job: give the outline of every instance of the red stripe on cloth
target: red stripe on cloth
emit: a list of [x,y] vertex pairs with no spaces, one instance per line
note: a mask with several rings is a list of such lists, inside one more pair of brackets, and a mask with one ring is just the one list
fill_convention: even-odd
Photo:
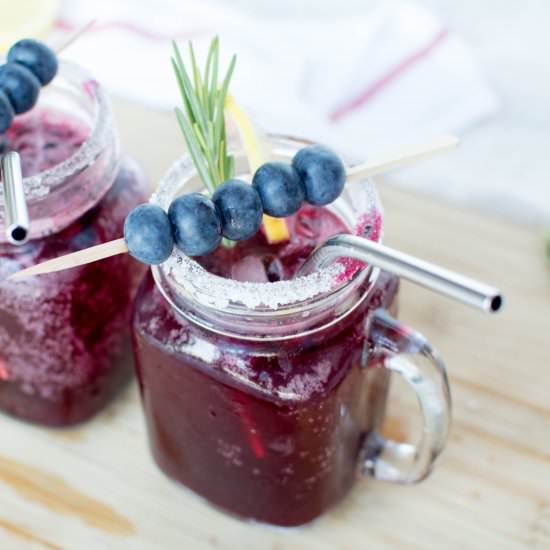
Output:
[[374,82],[364,91],[358,96],[338,107],[331,113],[330,118],[331,122],[337,122],[350,113],[363,105],[379,93],[379,92],[403,73],[425,57],[443,42],[448,35],[448,30],[444,29],[437,33],[435,37],[426,45],[400,62],[386,74]]
[[[86,34],[105,30],[118,29],[134,33],[145,39],[152,41],[165,41],[189,39],[206,33],[206,30],[187,31],[168,35],[154,32],[129,22],[123,21],[108,21],[101,23],[95,23],[91,28],[86,31]],[[55,23],[56,28],[66,31],[75,31],[78,26],[64,19],[58,19]]]

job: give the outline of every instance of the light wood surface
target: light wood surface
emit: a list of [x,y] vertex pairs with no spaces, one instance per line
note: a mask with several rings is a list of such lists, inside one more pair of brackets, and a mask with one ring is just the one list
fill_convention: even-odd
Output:
[[[347,500],[314,524],[300,529],[284,530],[247,524],[218,512],[163,477],[150,458],[135,384],[128,388],[114,404],[89,423],[75,429],[59,431],[40,429],[0,416],[0,549],[5,550],[187,549],[262,550],[466,549],[550,549],[550,271],[544,262],[542,238],[534,231],[500,222],[382,185],[379,189],[386,209],[385,243],[501,287],[508,302],[499,316],[485,315],[405,283],[402,287],[400,319],[424,333],[445,357],[453,390],[454,421],[448,445],[429,480],[411,488],[361,480]],[[125,148],[140,159],[154,182],[184,148],[174,116],[156,114],[126,104],[115,104]],[[410,396],[396,383],[387,424],[387,433],[402,438],[415,429],[415,414],[409,416]]]

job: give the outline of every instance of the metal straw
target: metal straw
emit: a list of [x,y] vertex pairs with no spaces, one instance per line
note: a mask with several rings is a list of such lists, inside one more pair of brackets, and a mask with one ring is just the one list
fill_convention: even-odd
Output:
[[29,228],[29,216],[24,191],[20,157],[17,152],[8,152],[1,158],[0,165],[0,176],[3,182],[4,203],[5,213],[5,228],[7,237],[10,243],[17,245],[22,245],[27,241]]
[[349,257],[364,261],[429,289],[469,305],[495,314],[501,307],[503,303],[503,297],[499,290],[495,288],[409,255],[364,238],[351,235],[341,234],[332,237],[314,251],[296,275],[304,275],[316,269],[322,268],[335,259],[341,257]]

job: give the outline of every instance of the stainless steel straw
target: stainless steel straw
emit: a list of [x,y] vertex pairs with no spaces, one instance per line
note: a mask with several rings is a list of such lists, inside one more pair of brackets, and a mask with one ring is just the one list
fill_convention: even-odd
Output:
[[1,158],[0,165],[0,176],[3,182],[4,203],[5,215],[5,228],[7,237],[10,243],[17,245],[22,245],[27,241],[29,228],[29,216],[24,191],[20,157],[17,152],[8,152]]
[[322,268],[335,259],[341,257],[349,257],[364,261],[424,287],[469,305],[495,314],[501,307],[503,303],[503,297],[500,290],[412,256],[358,236],[341,234],[332,237],[314,251],[300,270],[297,275],[304,275],[316,269]]

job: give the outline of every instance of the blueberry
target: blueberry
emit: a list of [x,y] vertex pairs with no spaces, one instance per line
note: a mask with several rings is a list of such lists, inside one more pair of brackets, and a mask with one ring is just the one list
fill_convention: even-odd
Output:
[[221,218],[223,235],[232,240],[244,240],[253,236],[258,230],[262,222],[263,209],[260,197],[256,189],[247,183],[236,179],[232,179],[225,182],[218,187],[213,195],[212,199],[217,208]]
[[16,115],[29,111],[36,103],[40,90],[40,83],[33,73],[24,67],[13,63],[10,63],[0,66],[0,90],[3,91],[10,101]]
[[14,117],[13,109],[9,100],[5,94],[0,90],[0,133],[4,132],[10,127]]
[[160,264],[170,256],[174,243],[170,221],[165,211],[158,206],[150,204],[142,204],[133,209],[126,218],[124,225],[124,237],[130,254],[141,262],[149,264]]
[[276,217],[286,217],[296,212],[300,208],[304,201],[305,195],[303,186],[297,171],[291,165],[280,162],[269,162],[264,164],[258,169],[253,178],[253,185],[257,190],[260,196],[263,206],[264,211],[271,216]]
[[8,62],[16,63],[25,67],[33,73],[43,86],[47,84],[56,76],[58,68],[58,63],[56,55],[48,46],[38,41],[31,39],[24,39],[15,43],[8,52],[7,57]]
[[292,164],[299,174],[304,186],[305,191],[306,201],[314,205],[325,205],[334,201],[341,193],[345,184],[345,168],[342,162],[336,154],[327,148],[319,145],[315,145],[306,147],[297,152],[293,159]]
[[199,193],[191,193],[176,198],[169,207],[168,214],[172,225],[175,243],[187,256],[199,256],[207,254],[215,250],[220,244],[222,237],[222,227],[220,217],[213,202],[207,197]]

